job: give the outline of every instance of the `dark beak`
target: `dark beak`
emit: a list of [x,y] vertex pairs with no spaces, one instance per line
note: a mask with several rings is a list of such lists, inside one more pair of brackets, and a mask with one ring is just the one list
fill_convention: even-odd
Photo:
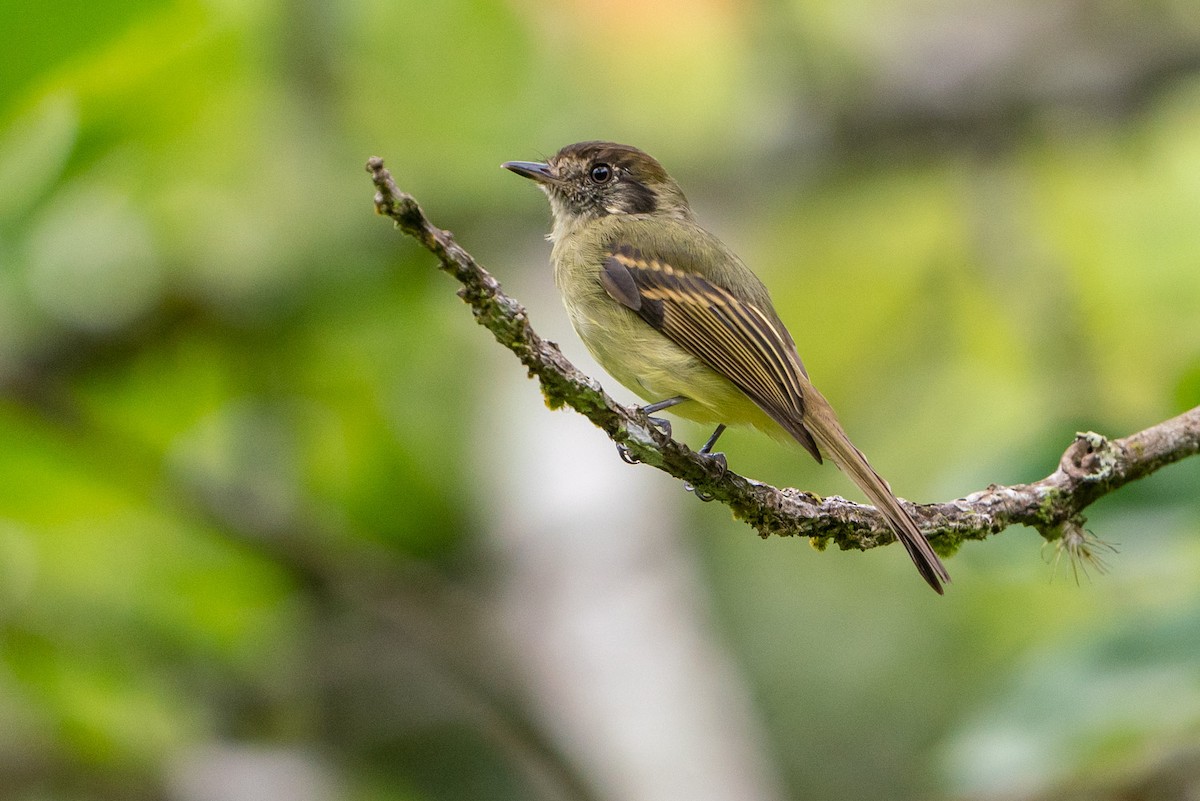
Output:
[[503,163],[501,166],[521,176],[543,184],[555,182],[556,178],[548,164],[539,162],[512,161]]

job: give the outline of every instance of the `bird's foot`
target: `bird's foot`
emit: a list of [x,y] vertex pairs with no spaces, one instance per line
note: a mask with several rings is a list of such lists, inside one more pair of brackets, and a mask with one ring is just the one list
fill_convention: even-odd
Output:
[[[653,427],[660,431],[669,440],[672,436],[672,427],[671,422],[663,418],[648,416],[647,419]],[[640,459],[636,457],[628,446],[621,444],[616,445],[620,458],[628,464],[634,465],[640,463]]]
[[[724,453],[718,452],[716,453],[707,453],[704,455],[718,465],[719,471],[717,477],[718,480],[724,476],[728,470],[727,460]],[[685,491],[694,493],[697,498],[704,502],[709,502],[715,499],[715,495],[704,490],[697,488],[689,482],[684,484]]]
[[666,437],[669,439],[672,437],[672,425],[669,420],[663,418],[648,416],[648,421]]

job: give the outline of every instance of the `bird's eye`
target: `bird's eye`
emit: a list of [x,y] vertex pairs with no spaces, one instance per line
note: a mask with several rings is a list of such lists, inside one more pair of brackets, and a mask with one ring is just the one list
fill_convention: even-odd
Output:
[[597,184],[603,184],[609,182],[613,176],[613,170],[610,165],[603,163],[599,163],[592,167],[589,174],[592,181]]

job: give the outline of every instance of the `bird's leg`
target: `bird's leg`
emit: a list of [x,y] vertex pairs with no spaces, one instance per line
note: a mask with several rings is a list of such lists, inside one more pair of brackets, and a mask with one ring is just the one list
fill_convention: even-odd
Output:
[[[720,468],[719,476],[723,476],[728,469],[726,457],[722,452],[712,453],[712,449],[726,428],[726,424],[720,424],[703,446],[699,449],[698,453],[708,456],[719,464]],[[685,483],[685,490],[695,493],[696,497],[705,502],[713,500],[715,496],[702,490],[698,490],[689,483]]]
[[683,396],[677,396],[640,407],[640,411],[647,415],[649,421],[658,428],[663,434],[669,438],[672,436],[672,428],[671,424],[667,419],[650,416],[654,413],[674,406],[688,399]]
[[[647,415],[648,420],[668,438],[672,437],[672,425],[667,419],[650,416],[654,413],[674,406],[688,399],[683,396],[677,396],[640,407],[639,411]],[[624,444],[617,444],[617,449],[622,460],[629,464],[636,464],[640,462]]]
[[[726,429],[726,424],[719,424],[710,437],[698,452],[701,454],[710,454],[717,441]],[[714,458],[719,457],[723,457],[722,453],[713,454]]]

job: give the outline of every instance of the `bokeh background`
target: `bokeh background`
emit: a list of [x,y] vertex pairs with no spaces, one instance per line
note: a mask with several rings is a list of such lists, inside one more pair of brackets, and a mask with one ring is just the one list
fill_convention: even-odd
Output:
[[[401,183],[529,308],[533,323],[587,370],[596,370],[567,326],[547,268],[548,210],[540,192],[497,166],[592,137],[631,142],[656,155],[684,186],[700,216],[763,275],[813,375],[858,443],[903,497],[935,501],[1047,475],[1078,429],[1122,436],[1200,404],[1200,11],[1193,0],[670,0],[400,0],[98,0],[0,4],[0,799],[230,801],[801,799],[1194,799],[1200,791],[1200,459],[1180,463],[1095,505],[1088,527],[1116,549],[1107,572],[1075,570],[1033,531],[1016,528],[953,555],[946,598],[929,593],[899,549],[817,553],[799,540],[765,540],[653,469],[623,465],[605,438],[575,414],[547,410],[517,362],[476,325],[430,257],[373,214],[365,159],[382,155]],[[860,497],[836,471],[749,432],[722,442],[734,470],[778,484]],[[676,434],[697,445],[707,433],[680,424]]]

